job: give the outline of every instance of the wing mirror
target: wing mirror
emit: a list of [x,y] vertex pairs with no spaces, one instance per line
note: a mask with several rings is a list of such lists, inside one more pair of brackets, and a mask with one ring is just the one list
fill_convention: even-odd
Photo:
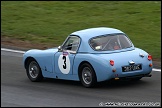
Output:
[[58,46],[58,51],[61,52],[62,50],[62,46]]

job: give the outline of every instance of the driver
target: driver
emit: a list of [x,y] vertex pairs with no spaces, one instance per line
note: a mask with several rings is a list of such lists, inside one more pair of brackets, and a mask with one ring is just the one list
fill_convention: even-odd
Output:
[[113,41],[108,45],[108,49],[111,50],[116,50],[120,49],[118,42],[114,41]]
[[120,48],[118,44],[117,43],[116,41],[113,49],[116,50],[118,50]]

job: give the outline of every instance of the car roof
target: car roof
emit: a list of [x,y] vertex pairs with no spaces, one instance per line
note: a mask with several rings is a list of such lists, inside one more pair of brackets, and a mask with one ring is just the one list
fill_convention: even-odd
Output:
[[[100,53],[100,51],[95,51],[90,47],[89,42],[90,39],[95,37],[98,36],[106,35],[111,34],[115,34],[120,33],[125,34],[125,33],[119,30],[114,28],[104,27],[98,27],[96,28],[91,28],[77,31],[70,34],[69,36],[77,35],[78,36],[81,38],[81,42],[79,47],[78,52],[83,53],[83,52],[94,53]],[[102,53],[106,53],[110,51],[105,51]]]
[[103,35],[110,34],[119,33],[123,33],[123,32],[119,30],[114,28],[102,27],[98,27],[96,28],[91,28],[77,31],[72,33],[71,35],[76,35],[82,38],[90,39],[90,38]]

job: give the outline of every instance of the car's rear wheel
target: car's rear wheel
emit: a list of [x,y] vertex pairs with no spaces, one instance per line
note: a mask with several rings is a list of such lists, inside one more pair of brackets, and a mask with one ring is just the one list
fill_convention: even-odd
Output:
[[82,65],[81,66],[79,69],[79,78],[81,82],[84,87],[94,87],[97,81],[96,75],[94,70],[92,66],[90,64],[86,63],[85,63]]
[[26,69],[27,75],[30,80],[34,82],[41,81],[43,78],[41,70],[39,65],[35,60],[31,59],[30,59],[27,64],[27,68]]

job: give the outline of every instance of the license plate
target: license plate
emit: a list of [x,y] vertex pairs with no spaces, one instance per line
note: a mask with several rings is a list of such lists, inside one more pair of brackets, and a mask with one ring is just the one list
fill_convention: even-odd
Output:
[[125,72],[133,71],[140,70],[142,69],[142,65],[140,64],[136,65],[124,66],[122,67],[122,71]]

